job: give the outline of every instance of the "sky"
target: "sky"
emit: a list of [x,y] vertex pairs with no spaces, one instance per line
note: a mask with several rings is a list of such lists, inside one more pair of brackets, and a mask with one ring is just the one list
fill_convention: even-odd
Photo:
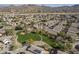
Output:
[[74,4],[45,4],[44,6],[56,7],[65,6],[72,6]]

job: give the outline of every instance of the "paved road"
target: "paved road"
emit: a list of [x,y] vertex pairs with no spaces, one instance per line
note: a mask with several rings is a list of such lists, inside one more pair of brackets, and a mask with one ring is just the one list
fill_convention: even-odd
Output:
[[75,12],[77,13],[74,12],[72,13],[28,13],[22,14],[18,13],[14,14],[16,13],[0,13],[0,15],[22,15],[33,14],[79,14],[79,12]]

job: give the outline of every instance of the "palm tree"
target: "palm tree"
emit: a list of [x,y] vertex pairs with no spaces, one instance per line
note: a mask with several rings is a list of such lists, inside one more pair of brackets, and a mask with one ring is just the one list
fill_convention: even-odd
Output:
[[27,26],[28,26],[25,22],[24,24],[24,28],[22,29],[26,32],[24,33],[27,33]]

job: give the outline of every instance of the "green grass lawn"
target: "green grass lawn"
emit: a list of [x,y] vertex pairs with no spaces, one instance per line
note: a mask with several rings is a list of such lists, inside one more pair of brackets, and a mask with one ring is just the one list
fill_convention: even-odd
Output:
[[[50,45],[54,44],[55,42],[55,40],[53,39],[49,39],[49,37],[41,34],[35,33],[30,33],[23,35],[22,35],[19,33],[17,33],[18,37],[18,41],[22,43],[22,42],[26,42],[27,40],[32,39],[35,41],[40,41],[42,36],[43,41]],[[40,36],[41,36],[41,37],[40,38]]]
[[39,41],[40,39],[40,38],[39,34],[35,33],[30,33],[23,35],[22,35],[19,33],[17,33],[18,37],[18,41],[22,43],[22,42],[26,42],[27,40],[32,39],[35,41]]
[[[62,43],[58,42],[55,39],[50,39],[49,37],[42,34],[38,34],[38,33],[28,33],[28,34],[22,35],[20,33],[17,33],[18,36],[18,40],[19,42],[23,43],[23,42],[26,42],[27,40],[29,40],[29,39],[33,39],[34,41],[40,41],[42,36],[42,37],[43,40],[41,40],[53,47],[63,48],[65,46]],[[41,37],[40,36],[41,36]]]

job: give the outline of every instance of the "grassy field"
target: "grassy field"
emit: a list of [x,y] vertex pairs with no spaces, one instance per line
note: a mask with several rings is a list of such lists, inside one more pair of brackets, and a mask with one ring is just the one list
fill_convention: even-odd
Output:
[[[30,33],[22,35],[19,33],[17,33],[18,37],[18,41],[22,43],[22,42],[26,42],[27,40],[32,39],[35,41],[40,41],[42,36],[42,41],[46,42],[47,44],[51,45],[55,43],[55,40],[53,39],[51,39],[47,36],[41,34],[35,33]],[[40,36],[41,36],[41,37],[40,38]]]
[[39,34],[35,33],[30,33],[22,35],[19,33],[17,33],[18,37],[18,41],[22,43],[22,42],[26,42],[27,40],[32,39],[35,41],[39,41],[40,39],[40,38]]
[[[59,42],[54,39],[51,39],[47,36],[42,34],[34,33],[30,33],[22,35],[19,33],[17,33],[18,37],[18,41],[21,43],[25,42],[30,39],[33,39],[33,41],[40,41],[42,36],[42,41],[43,41],[53,47],[55,47],[63,49],[64,47],[63,43]],[[40,36],[41,36],[41,37],[40,38]]]

